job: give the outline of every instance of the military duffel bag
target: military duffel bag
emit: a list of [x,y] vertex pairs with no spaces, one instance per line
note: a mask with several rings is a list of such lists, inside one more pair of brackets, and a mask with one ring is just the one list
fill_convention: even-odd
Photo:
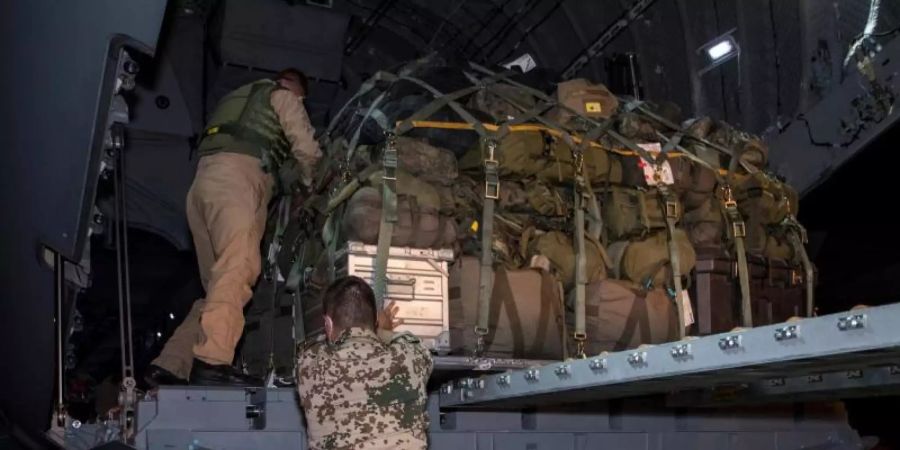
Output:
[[[671,284],[672,271],[670,253],[666,231],[661,231],[640,240],[622,241],[612,243],[608,250],[613,263],[613,275],[618,279],[625,279],[638,283],[645,289],[668,286]],[[673,236],[676,245],[680,274],[687,274],[693,269],[696,263],[696,253],[684,230],[675,228]]]
[[[545,256],[550,262],[551,270],[555,272],[567,290],[574,286],[576,273],[576,251],[570,238],[565,234],[559,231],[549,231],[533,238],[528,245],[528,260],[538,255]],[[591,239],[586,237],[585,242],[586,264],[586,276],[588,282],[598,281],[606,278],[607,263],[604,250],[601,244]]]
[[725,233],[723,212],[719,203],[718,199],[710,195],[699,207],[693,210],[686,212],[683,221],[683,225],[693,246],[698,249],[702,248],[707,249],[718,249],[722,247],[726,237]]
[[[667,175],[666,171],[671,171],[672,183],[668,187],[682,198],[686,210],[691,210],[699,207],[714,191],[717,184],[716,174],[709,168],[695,162],[688,158],[676,153],[671,155],[663,163],[663,175]],[[622,165],[622,184],[633,187],[650,188],[658,183],[647,180],[654,173],[647,168],[653,163],[644,162],[643,158],[636,155],[617,155]]]
[[[395,246],[405,246],[421,248],[442,248],[452,246],[456,240],[457,233],[455,220],[441,211],[442,199],[437,189],[402,170],[397,170],[397,222],[394,227],[391,243]],[[382,206],[381,179],[381,171],[376,171],[370,177],[365,186],[356,191],[347,202],[344,213],[341,218],[341,229],[346,239],[371,244],[377,243]]]
[[395,139],[399,166],[405,171],[427,183],[437,185],[452,185],[458,177],[457,160],[453,153],[449,150],[431,145],[424,139],[400,136]]
[[766,225],[774,225],[780,223],[790,216],[796,217],[799,204],[799,198],[795,190],[789,186],[761,172],[739,177],[734,189],[734,197],[743,216],[748,219],[752,218]]
[[626,188],[617,186],[611,186],[602,197],[603,206],[601,210],[605,228],[611,241],[623,240],[633,237],[643,236],[654,230],[663,229],[667,226],[666,218],[667,212],[674,214],[674,219],[677,224],[683,215],[683,209],[680,202],[676,200],[663,200],[658,191]]
[[474,109],[488,114],[493,118],[495,122],[502,122],[514,119],[522,115],[522,110],[501,97],[506,97],[512,100],[526,111],[534,107],[536,103],[534,97],[524,90],[508,84],[493,84],[477,92],[471,96],[467,105],[470,109]]
[[[643,344],[659,344],[679,339],[677,312],[673,301],[668,297],[663,289],[641,290],[631,283],[610,279],[592,283],[587,286],[585,304],[586,354],[593,355],[608,351],[620,351],[635,348]],[[574,325],[574,315],[570,310],[567,319],[571,329]]]
[[716,123],[714,129],[708,136],[708,140],[712,142],[733,150],[744,161],[758,168],[762,168],[766,166],[768,155],[768,147],[764,144],[760,138],[736,129],[729,124],[720,121]]
[[[570,148],[562,141],[542,132],[512,132],[501,140],[495,155],[498,162],[498,170],[501,177],[515,180],[527,178],[535,178],[549,183],[560,184],[571,184],[574,180],[574,160]],[[599,183],[609,180],[614,183],[621,179],[621,167],[612,167],[607,151],[595,147],[584,151],[584,175],[592,183]],[[470,149],[459,161],[459,169],[471,173],[478,173],[484,170],[484,156],[480,144]]]
[[[537,180],[527,182],[509,181],[503,181],[499,194],[499,198],[497,202],[497,210],[506,212],[536,214],[542,216],[549,216],[560,217],[567,216],[571,207],[571,195],[561,192],[545,183]],[[484,190],[484,184],[480,183],[476,186],[480,190]]]
[[[498,269],[495,273],[488,324],[489,333],[485,338],[484,356],[547,359],[563,359],[563,342],[564,308],[560,284],[551,274],[535,269],[511,270]],[[481,267],[478,258],[473,256],[462,256],[450,267],[449,290],[450,340],[452,353],[465,355],[474,352],[477,340],[474,330],[477,321],[480,272]]]

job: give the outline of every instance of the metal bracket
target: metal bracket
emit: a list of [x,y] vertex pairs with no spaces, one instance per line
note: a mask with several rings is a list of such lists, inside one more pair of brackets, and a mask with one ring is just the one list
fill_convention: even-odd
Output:
[[740,335],[730,335],[721,338],[718,344],[720,349],[724,351],[733,350],[741,347],[742,343],[742,339]]
[[570,376],[571,374],[571,366],[568,364],[561,364],[555,368],[554,371],[559,378],[566,378]]
[[684,344],[679,344],[672,347],[671,352],[671,356],[675,359],[683,359],[687,358],[691,356],[691,346],[688,342]]
[[589,367],[594,373],[599,372],[605,370],[607,367],[607,360],[604,358],[594,358],[589,362]]
[[798,327],[795,325],[789,325],[787,326],[781,327],[775,330],[774,337],[777,341],[782,341],[799,338]]
[[540,380],[540,373],[538,369],[529,369],[527,370],[526,370],[523,376],[526,381],[531,382],[539,382]]
[[838,329],[842,331],[865,328],[867,318],[865,314],[852,314],[847,316],[839,318],[837,325]]
[[267,388],[248,388],[245,391],[249,403],[246,407],[246,417],[250,422],[250,430],[263,430],[266,426],[266,412],[267,392]]
[[629,355],[627,359],[629,363],[633,366],[643,366],[647,364],[647,352],[643,351],[637,351],[639,352],[634,352]]

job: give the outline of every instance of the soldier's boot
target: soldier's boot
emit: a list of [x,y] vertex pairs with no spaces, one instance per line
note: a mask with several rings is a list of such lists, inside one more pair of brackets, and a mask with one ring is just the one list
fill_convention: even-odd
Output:
[[247,375],[230,365],[214,365],[195,358],[193,362],[190,378],[190,385],[213,386],[226,386],[259,387],[264,385],[263,380]]
[[168,370],[156,365],[151,364],[144,375],[144,380],[151,388],[155,388],[161,385],[184,385],[188,383],[188,380],[177,376]]

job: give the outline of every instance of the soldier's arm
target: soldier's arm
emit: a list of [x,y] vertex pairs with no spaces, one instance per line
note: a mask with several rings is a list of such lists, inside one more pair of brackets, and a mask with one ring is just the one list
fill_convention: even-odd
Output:
[[412,362],[413,374],[423,385],[427,383],[433,368],[433,360],[430,351],[424,347],[419,339],[410,333],[404,332],[394,336],[390,345],[395,346],[400,349],[404,353],[410,356],[409,360]]
[[301,182],[307,187],[311,186],[313,178],[312,174],[315,167],[322,155],[317,141],[314,136],[315,131],[311,124],[306,110],[301,101],[294,96],[289,90],[277,89],[271,94],[271,103],[277,115],[285,134],[291,145],[293,157],[297,160]]

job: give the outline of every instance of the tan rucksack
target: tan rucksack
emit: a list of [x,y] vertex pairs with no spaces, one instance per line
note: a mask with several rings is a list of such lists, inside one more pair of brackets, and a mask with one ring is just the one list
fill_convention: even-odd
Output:
[[[558,281],[548,273],[533,269],[515,270],[497,269],[495,273],[488,324],[489,332],[485,339],[484,356],[547,359],[563,359],[563,344],[564,308]],[[477,340],[474,329],[477,320],[480,272],[479,258],[472,256],[462,256],[450,267],[449,288],[450,342],[453,353],[461,355],[469,355],[474,351]]]
[[[535,178],[553,184],[572,184],[574,180],[574,161],[571,150],[564,142],[547,134],[535,131],[511,133],[501,140],[495,155],[499,164],[498,170],[501,178],[516,180]],[[621,167],[612,168],[608,152],[593,146],[584,152],[584,176],[593,183],[599,183],[609,180],[621,179]],[[459,168],[468,173],[477,174],[483,171],[485,155],[482,154],[482,147],[478,145],[469,150],[459,161]]]
[[[634,282],[646,289],[666,286],[670,285],[671,276],[670,253],[666,231],[660,231],[640,240],[621,241],[610,244],[608,251],[613,262],[613,275],[618,279],[626,279]],[[687,234],[681,229],[676,229],[672,235],[678,250],[679,268],[680,274],[688,274],[694,267],[696,263],[696,253],[688,238]]]
[[[584,78],[580,78],[559,83],[556,92],[557,100],[560,104],[584,116],[594,119],[607,119],[611,117],[617,112],[619,105],[618,99],[602,84],[594,84]],[[555,108],[548,113],[548,118],[560,124],[566,124],[576,116],[572,113],[561,108]]]
[[[567,289],[571,288],[575,285],[576,263],[576,254],[572,240],[565,234],[559,231],[550,231],[539,235],[532,239],[528,247],[528,259],[541,255],[546,257],[550,262],[551,268],[557,275]],[[586,272],[588,282],[598,281],[606,278],[608,262],[605,257],[605,252],[600,243],[586,237],[585,243],[586,257]]]
[[[679,339],[677,313],[673,302],[661,288],[643,292],[631,283],[614,280],[604,280],[587,285],[586,301],[586,354],[596,355],[602,352],[632,349],[644,344],[658,344]],[[570,328],[574,322],[573,314],[567,314]]]
[[396,141],[399,166],[403,170],[427,183],[435,185],[452,185],[458,176],[458,170],[456,157],[452,152],[446,149],[430,145],[425,140],[421,139],[402,136],[397,136]]
[[[668,201],[664,201],[657,190],[653,189],[647,190],[629,188],[617,186],[611,186],[606,193],[600,196],[603,206],[601,211],[609,240],[614,241],[643,236],[653,231],[666,228],[666,210]],[[683,215],[682,203],[673,198],[669,207],[673,207],[677,223]]]
[[[403,170],[397,170],[397,222],[394,227],[391,241],[393,246],[407,246],[421,248],[437,248],[452,247],[455,243],[457,235],[456,223],[454,218],[441,211],[444,201],[438,190],[429,184]],[[368,184],[356,191],[347,202],[344,212],[340,219],[343,235],[348,240],[358,241],[368,244],[376,244],[378,237],[382,205],[381,180],[382,171],[375,171],[366,182]]]

